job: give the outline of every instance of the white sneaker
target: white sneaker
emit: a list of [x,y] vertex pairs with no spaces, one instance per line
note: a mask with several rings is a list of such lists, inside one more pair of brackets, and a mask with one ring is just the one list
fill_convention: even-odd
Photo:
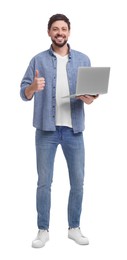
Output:
[[80,245],[88,245],[89,243],[88,238],[84,237],[82,233],[81,232],[80,228],[79,227],[77,228],[72,228],[68,229],[68,238],[72,239],[73,240]]
[[40,248],[44,246],[45,244],[49,239],[49,232],[46,230],[39,230],[36,238],[34,238],[36,239],[32,241],[32,247],[35,248]]

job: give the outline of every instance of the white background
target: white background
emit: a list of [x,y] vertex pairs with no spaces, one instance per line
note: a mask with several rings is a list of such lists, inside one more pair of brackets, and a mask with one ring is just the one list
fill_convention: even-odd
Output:
[[[125,0],[80,0],[72,2],[67,0],[62,1],[52,0],[28,0],[22,1],[6,0],[0,3],[0,71],[1,75],[0,80],[0,249],[0,259],[45,259],[59,259],[63,258],[70,259],[96,259],[100,260],[115,259],[127,259],[126,245],[127,239],[127,213],[126,209],[127,199],[126,177],[127,173],[127,140],[126,135],[127,131],[126,116],[127,84],[127,74],[126,70],[127,52],[126,28],[127,20],[125,4]],[[86,112],[86,129],[84,133],[86,148],[86,166],[85,189],[81,222],[81,228],[83,232],[90,239],[90,245],[86,247],[80,246],[67,238],[67,205],[69,186],[67,167],[60,146],[58,150],[55,162],[54,181],[52,187],[52,201],[50,231],[50,240],[43,249],[36,250],[31,248],[31,242],[37,233],[35,200],[37,176],[36,169],[34,138],[35,130],[32,125],[33,102],[23,102],[19,97],[20,83],[31,58],[39,52],[49,48],[51,42],[47,34],[47,25],[49,17],[58,12],[63,13],[69,17],[72,27],[69,42],[72,48],[86,53],[90,58],[93,66],[111,66],[109,93],[101,97],[89,106],[85,106]]]

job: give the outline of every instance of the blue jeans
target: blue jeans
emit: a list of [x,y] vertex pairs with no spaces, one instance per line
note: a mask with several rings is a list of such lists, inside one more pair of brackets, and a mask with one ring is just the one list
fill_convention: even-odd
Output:
[[68,127],[57,126],[55,131],[46,131],[36,130],[36,146],[37,166],[38,178],[36,204],[37,202],[38,224],[38,229],[48,229],[49,227],[50,216],[51,194],[51,186],[53,178],[53,174],[54,160],[57,148],[60,143],[67,163],[69,175],[70,185],[70,190],[68,204],[68,227],[75,228],[80,226],[80,218],[82,206],[83,193],[84,175],[84,161],[85,157],[84,150],[84,145],[83,136],[82,132],[74,134],[73,129]]

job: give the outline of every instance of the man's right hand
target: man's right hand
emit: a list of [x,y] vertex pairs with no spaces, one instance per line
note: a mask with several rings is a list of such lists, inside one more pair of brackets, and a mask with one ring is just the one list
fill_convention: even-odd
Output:
[[45,79],[43,77],[39,77],[39,72],[40,71],[36,70],[34,80],[32,84],[28,86],[25,90],[25,96],[26,94],[27,99],[31,99],[36,91],[37,92],[38,92],[43,90],[45,86]]
[[36,70],[34,80],[32,84],[31,85],[33,91],[36,92],[43,90],[45,86],[45,81],[44,77],[39,77],[39,72],[40,71]]

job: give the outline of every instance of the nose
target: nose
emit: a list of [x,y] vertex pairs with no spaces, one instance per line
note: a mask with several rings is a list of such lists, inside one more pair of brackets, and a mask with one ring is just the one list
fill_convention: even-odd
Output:
[[59,29],[58,32],[59,35],[62,35],[62,29]]

